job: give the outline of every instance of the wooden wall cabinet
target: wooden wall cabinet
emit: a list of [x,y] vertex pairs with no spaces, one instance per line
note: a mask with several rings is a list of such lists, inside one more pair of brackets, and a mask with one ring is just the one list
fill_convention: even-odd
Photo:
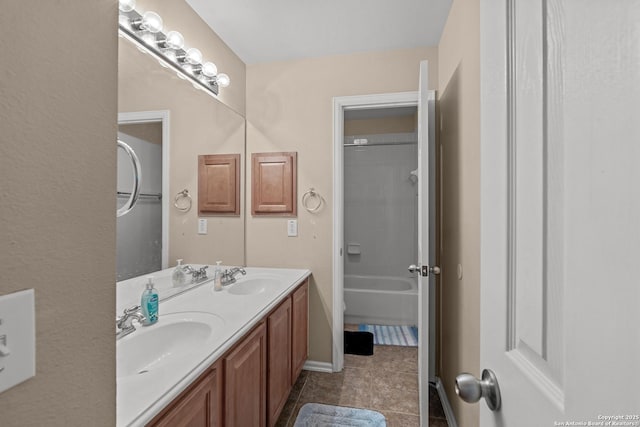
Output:
[[224,359],[225,383],[225,410],[224,421],[226,427],[266,426],[266,376],[267,348],[265,323],[262,322],[239,344]]
[[282,410],[287,400],[292,387],[291,374],[291,353],[292,331],[291,327],[292,323],[292,303],[291,298],[286,298],[269,316],[267,320],[268,364],[267,426],[271,427],[275,425]]
[[240,215],[240,154],[215,154],[213,155],[202,155],[198,156],[198,211],[199,215]]
[[223,395],[222,378],[220,363],[216,363],[179,396],[147,425],[154,427],[174,427],[178,426],[201,427],[222,427],[222,399]]
[[252,215],[257,216],[261,215],[272,216],[295,216],[297,212],[297,152],[279,152],[277,153],[252,153]]

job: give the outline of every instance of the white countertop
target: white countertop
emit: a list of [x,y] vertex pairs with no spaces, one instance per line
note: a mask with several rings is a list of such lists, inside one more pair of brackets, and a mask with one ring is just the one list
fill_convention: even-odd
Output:
[[[238,284],[250,279],[263,278],[269,283],[262,292],[251,295],[236,295],[229,291],[236,285],[230,285],[215,293],[212,281],[196,286],[178,295],[162,300],[171,293],[175,293],[171,285],[171,275],[173,268],[137,278],[119,282],[117,286],[117,313],[121,314],[124,308],[140,304],[139,300],[148,276],[154,276],[161,300],[159,308],[159,320],[157,324],[145,328],[153,328],[162,324],[163,316],[176,313],[195,312],[212,314],[223,321],[222,326],[217,329],[213,337],[204,348],[193,349],[199,353],[194,367],[184,364],[147,374],[135,375],[117,379],[117,423],[118,427],[131,426],[141,426],[148,422],[204,372],[214,362],[228,350],[278,304],[298,285],[312,273],[307,269],[279,269],[246,267],[247,276],[238,276]],[[143,328],[135,323],[138,330],[116,342],[118,347],[118,343],[134,339],[136,334]],[[214,266],[209,266],[209,275],[212,276]]]

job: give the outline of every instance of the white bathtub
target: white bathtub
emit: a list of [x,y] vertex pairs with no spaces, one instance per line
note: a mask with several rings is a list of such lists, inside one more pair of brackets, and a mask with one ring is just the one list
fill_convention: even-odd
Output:
[[373,276],[345,275],[344,280],[344,300],[346,307],[344,315],[344,322],[354,324],[366,323],[371,324],[394,325],[418,325],[418,299],[417,278]]

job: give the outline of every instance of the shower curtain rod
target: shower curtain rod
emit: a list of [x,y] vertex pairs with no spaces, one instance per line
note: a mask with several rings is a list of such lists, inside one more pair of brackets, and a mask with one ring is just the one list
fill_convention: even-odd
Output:
[[[151,194],[145,193],[140,193],[139,195],[140,197],[153,198],[162,199],[162,194],[160,193]],[[129,197],[131,193],[129,192],[124,192],[118,191],[117,194],[118,197]]]
[[364,147],[369,146],[390,145],[410,145],[417,144],[417,141],[409,141],[405,142],[370,142],[366,144],[361,144],[347,143],[343,144],[345,148],[346,147]]

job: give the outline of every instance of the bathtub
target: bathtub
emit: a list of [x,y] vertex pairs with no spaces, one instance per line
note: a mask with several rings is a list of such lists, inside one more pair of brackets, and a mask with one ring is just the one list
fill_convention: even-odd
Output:
[[375,276],[353,275],[344,275],[344,300],[345,304],[344,323],[358,324],[363,323],[389,325],[418,325],[418,299],[417,278]]

